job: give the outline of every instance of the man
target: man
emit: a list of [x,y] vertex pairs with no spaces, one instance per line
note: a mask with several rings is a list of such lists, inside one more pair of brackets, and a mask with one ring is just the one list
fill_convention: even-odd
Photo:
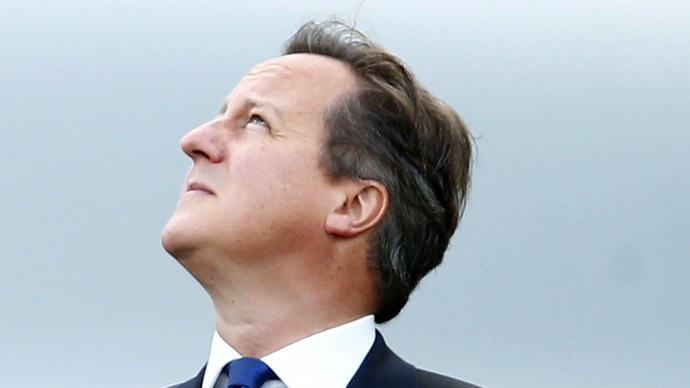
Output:
[[[393,354],[373,326],[396,316],[421,278],[440,263],[462,212],[469,182],[472,137],[455,112],[420,86],[403,64],[353,28],[338,22],[310,23],[303,26],[287,43],[284,55],[256,66],[235,86],[216,118],[185,135],[181,141],[182,150],[193,159],[176,212],[162,231],[162,244],[204,287],[213,300],[216,327],[209,361],[196,378],[175,387],[326,387],[472,387],[466,383],[417,369]],[[246,372],[255,382],[234,382]]]

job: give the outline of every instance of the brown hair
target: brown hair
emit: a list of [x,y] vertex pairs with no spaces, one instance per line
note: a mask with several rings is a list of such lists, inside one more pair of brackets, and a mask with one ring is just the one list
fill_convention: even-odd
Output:
[[357,29],[339,21],[305,23],[286,44],[283,54],[310,53],[331,57],[346,63],[360,79],[360,88],[330,106],[325,118],[326,136],[321,163],[329,175],[336,178],[373,179],[383,184],[389,193],[389,208],[382,222],[375,228],[369,258],[376,275],[380,309],[374,315],[379,324],[395,317],[407,302],[409,295],[423,277],[440,263],[462,214],[469,185],[473,143],[470,132],[452,108],[431,94],[417,82],[413,74],[399,59],[371,41]]

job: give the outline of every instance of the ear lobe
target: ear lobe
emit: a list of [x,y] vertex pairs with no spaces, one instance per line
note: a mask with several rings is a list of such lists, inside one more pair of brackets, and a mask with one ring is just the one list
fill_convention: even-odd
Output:
[[352,237],[360,234],[376,226],[383,218],[387,210],[389,200],[387,191],[381,183],[371,180],[352,181],[353,185],[347,187],[347,196],[338,208],[333,210],[328,216],[325,223],[325,229],[327,233],[342,237]]

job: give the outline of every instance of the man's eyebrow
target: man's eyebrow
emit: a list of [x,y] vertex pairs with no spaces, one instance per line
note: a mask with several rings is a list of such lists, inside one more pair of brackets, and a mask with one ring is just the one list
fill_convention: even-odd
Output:
[[[256,107],[262,108],[266,108],[274,113],[278,118],[282,119],[281,111],[271,103],[267,101],[257,100],[248,98],[243,101],[242,106],[246,109],[250,109]],[[219,115],[225,114],[228,108],[228,103],[226,99],[219,110]]]
[[227,110],[227,99],[223,101],[223,103],[220,108],[218,113],[219,115],[223,115]]

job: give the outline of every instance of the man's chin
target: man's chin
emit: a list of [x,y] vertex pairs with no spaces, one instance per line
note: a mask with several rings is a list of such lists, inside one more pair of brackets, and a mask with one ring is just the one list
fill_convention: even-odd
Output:
[[164,248],[168,253],[179,261],[184,260],[189,257],[194,250],[194,246],[198,246],[198,239],[193,236],[191,232],[194,228],[185,227],[179,224],[174,215],[164,227],[161,234],[161,242]]

